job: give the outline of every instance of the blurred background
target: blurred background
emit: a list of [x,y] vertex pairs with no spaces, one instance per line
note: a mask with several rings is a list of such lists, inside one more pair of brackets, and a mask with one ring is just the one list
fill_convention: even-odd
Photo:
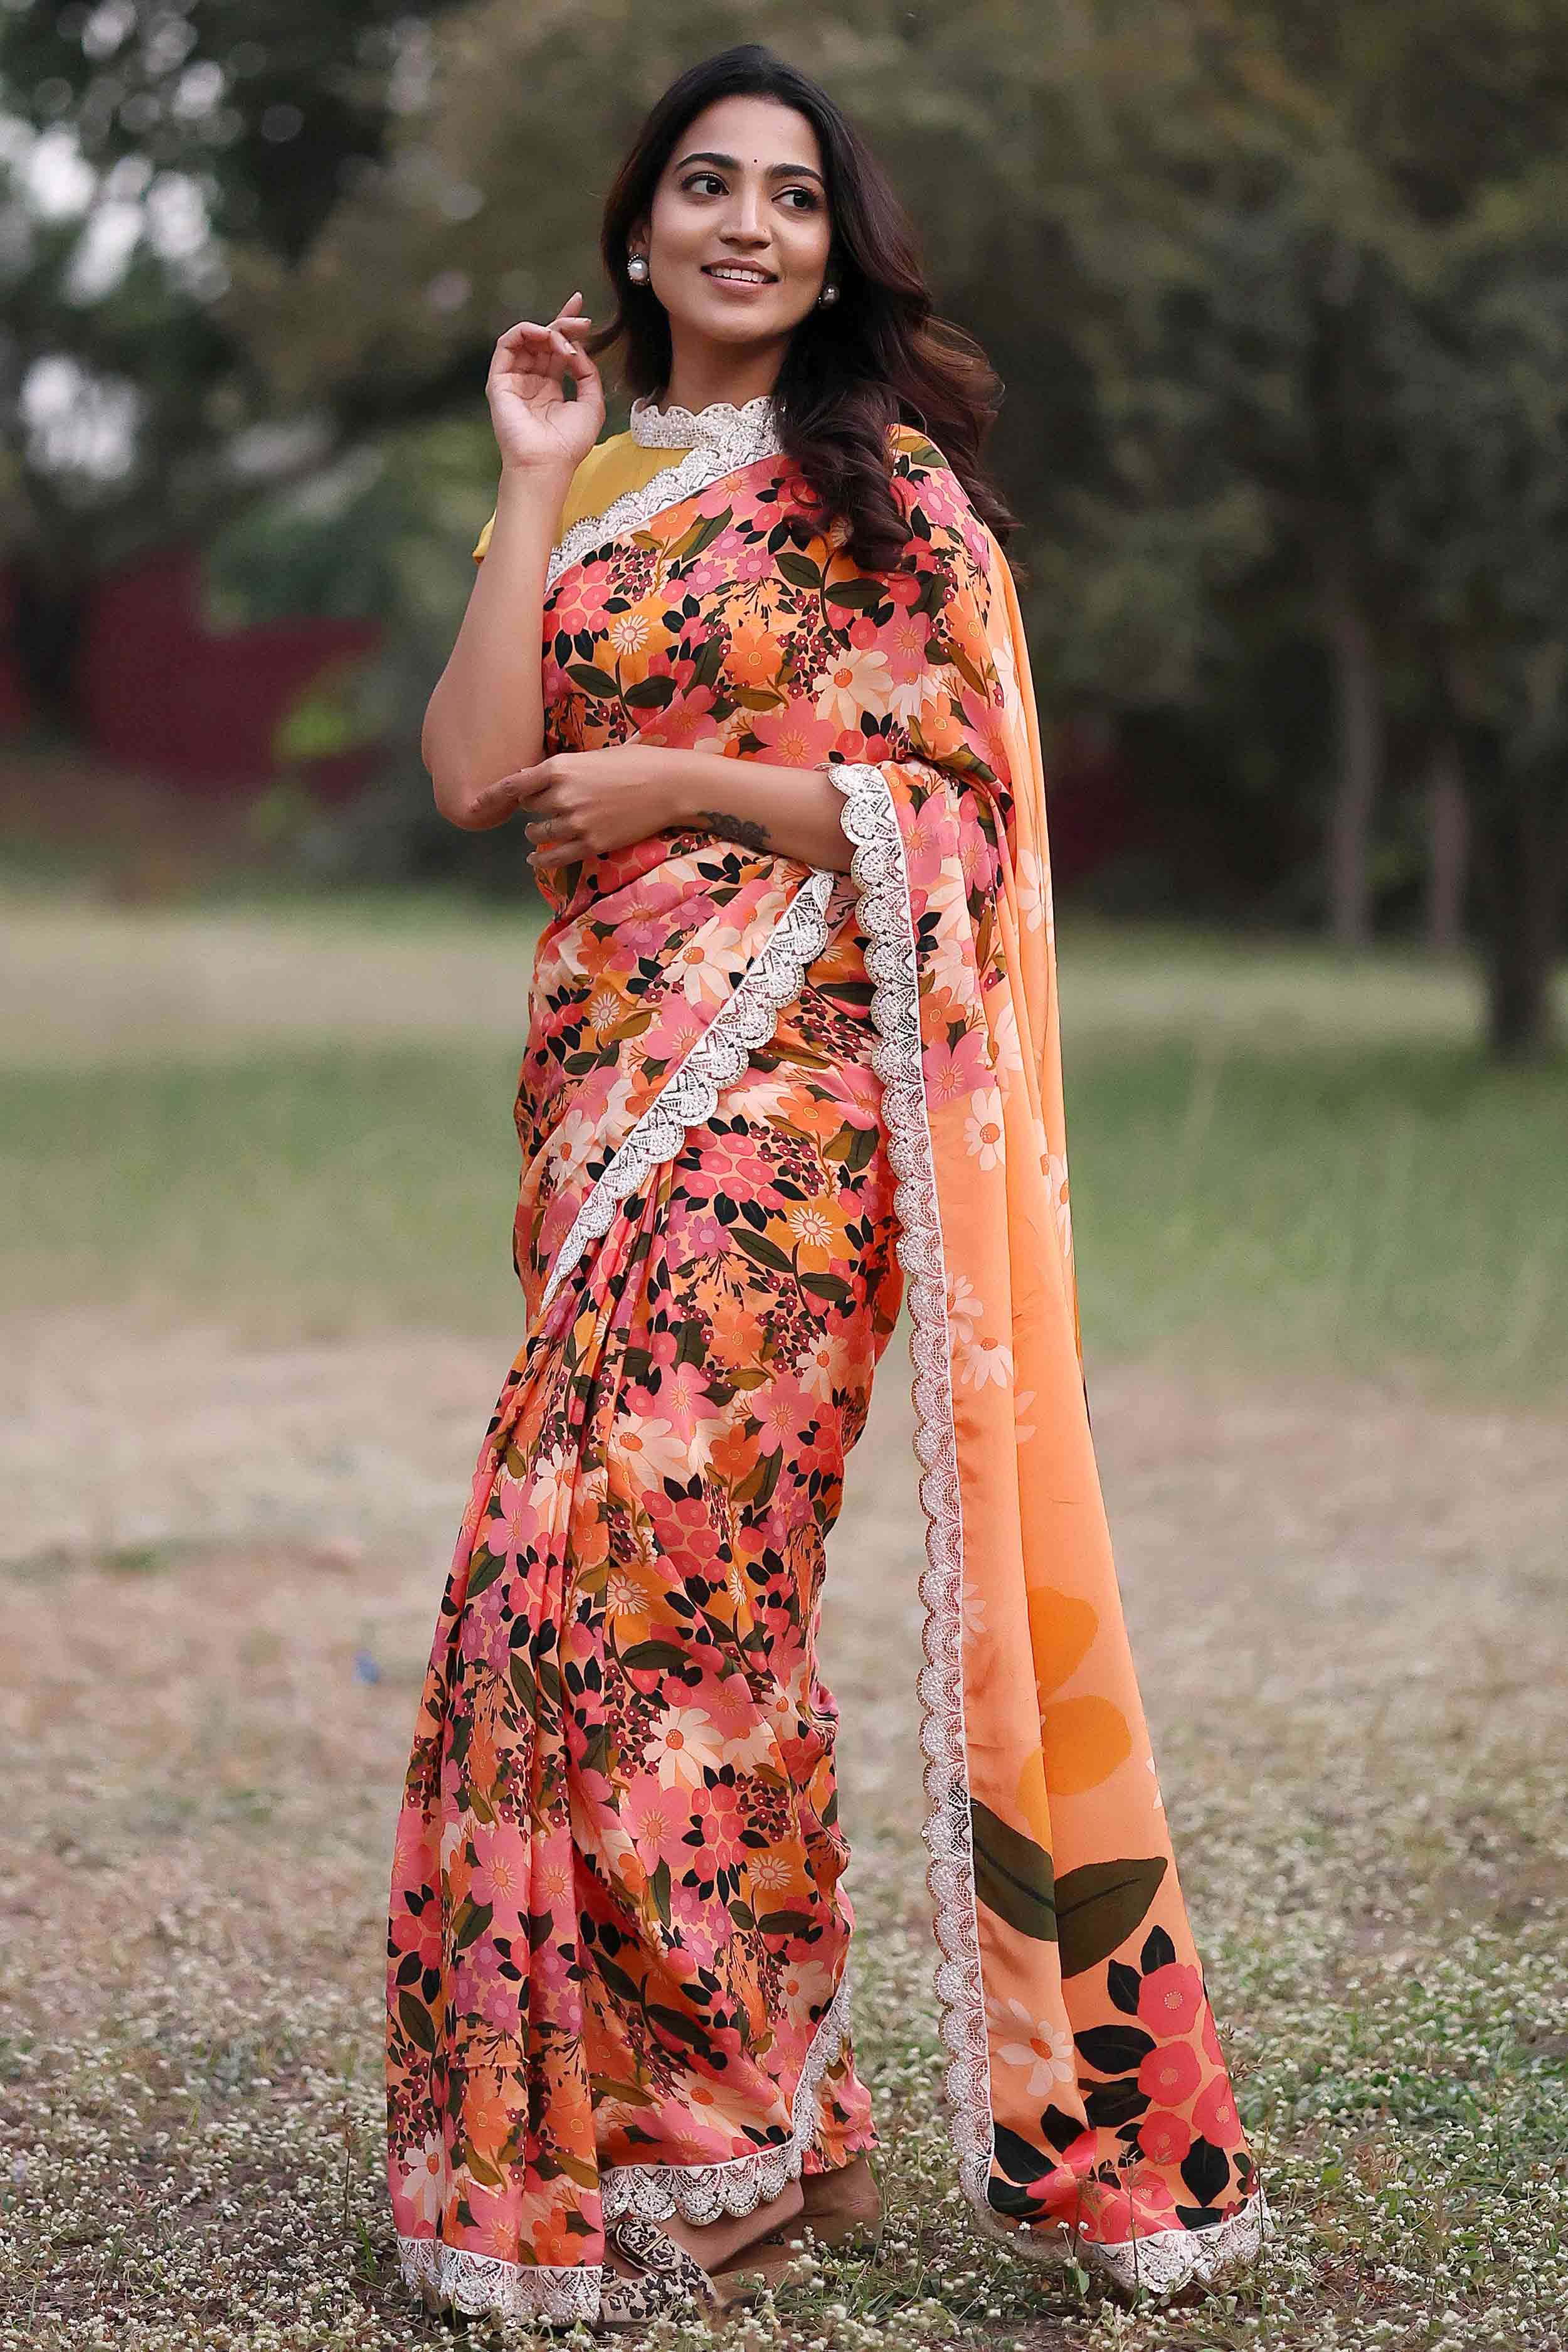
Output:
[[[495,335],[580,288],[601,317],[597,210],[624,142],[678,69],[737,38],[764,38],[824,81],[871,137],[917,219],[939,308],[979,337],[1007,383],[992,457],[1013,509],[1048,756],[1080,1276],[1096,1426],[1134,1634],[1209,1969],[1292,2238],[1260,2305],[1273,2342],[1328,2345],[1335,2315],[1396,2342],[1548,2346],[1565,2296],[1568,1832],[1560,1699],[1568,1255],[1568,0],[854,0],[0,1],[0,1433],[7,1639],[36,1670],[4,1721],[26,1832],[8,1885],[34,2023],[15,2045],[16,2264],[36,2344],[187,2345],[193,2313],[297,2315],[302,2350],[405,2341],[376,2189],[377,1953],[390,1823],[441,1579],[481,1431],[519,1330],[507,1250],[517,1151],[509,1118],[538,911],[515,828],[470,837],[434,816],[418,727],[461,614],[497,469],[482,386]],[[873,1940],[866,2058],[901,2128],[911,2238],[881,2284],[836,2280],[863,2345],[919,2339],[932,2246],[946,2245],[915,1871],[912,1702],[886,1700],[890,1643],[914,1679],[918,1533],[903,1370],[890,1359],[841,1549],[829,1670],[846,1707],[846,1809]],[[955,2280],[930,2341],[1090,2341],[1092,2311],[1059,2318],[943,2254]],[[125,2255],[103,2251],[110,2175]],[[299,2258],[278,2288],[282,2210]]]

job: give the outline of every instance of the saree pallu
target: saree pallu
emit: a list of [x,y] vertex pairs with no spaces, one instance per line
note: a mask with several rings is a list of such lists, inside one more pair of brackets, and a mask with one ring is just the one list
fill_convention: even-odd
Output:
[[516,1110],[524,1164],[514,1243],[528,1331],[482,1446],[433,1643],[397,1832],[387,1968],[388,2175],[404,2277],[434,2303],[559,2321],[596,2316],[607,2221],[627,2210],[711,2221],[876,2144],[848,2032],[850,1906],[833,1776],[834,1709],[814,1664],[824,1553],[878,1361],[908,1288],[925,1552],[922,1738],[946,2091],[961,2183],[977,2213],[1023,2254],[1077,2255],[1127,2285],[1166,2291],[1251,2258],[1267,2221],[1177,1883],[1117,1591],[1084,1406],[1068,1200],[1043,785],[1024,636],[1007,563],[934,446],[901,428],[889,458],[910,550],[892,572],[862,573],[815,517],[761,401],[739,410],[646,411],[579,469],[551,565],[541,648],[551,750],[646,740],[830,771],[855,855],[847,877],[706,835],[669,835],[549,874]]

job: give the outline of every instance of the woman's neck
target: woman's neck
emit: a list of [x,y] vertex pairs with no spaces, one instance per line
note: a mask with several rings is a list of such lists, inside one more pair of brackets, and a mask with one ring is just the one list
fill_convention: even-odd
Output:
[[657,403],[661,408],[681,407],[695,413],[719,402],[737,407],[773,392],[784,354],[780,347],[772,343],[751,351],[705,343],[695,347],[684,339],[674,344],[667,383]]

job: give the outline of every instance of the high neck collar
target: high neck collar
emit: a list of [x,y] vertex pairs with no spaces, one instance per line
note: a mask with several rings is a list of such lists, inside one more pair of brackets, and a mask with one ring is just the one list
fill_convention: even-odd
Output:
[[695,412],[683,406],[658,408],[646,396],[632,402],[630,416],[632,439],[643,447],[710,448],[735,466],[779,452],[781,445],[772,395],[763,394],[739,406],[723,402],[713,403]]

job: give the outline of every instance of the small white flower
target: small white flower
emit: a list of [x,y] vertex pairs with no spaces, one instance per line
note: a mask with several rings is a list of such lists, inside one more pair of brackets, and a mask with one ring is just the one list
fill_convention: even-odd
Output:
[[961,1381],[964,1386],[980,1388],[992,1384],[1006,1388],[1013,1378],[1013,1362],[1011,1349],[1002,1341],[974,1335],[960,1347]]
[[1026,848],[1020,855],[1017,868],[1017,884],[1019,910],[1026,929],[1032,932],[1048,924],[1050,916],[1050,876],[1037,850]]
[[988,2004],[988,2021],[995,2034],[1022,2028],[1017,2038],[998,2044],[997,2054],[1002,2063],[1027,2074],[1026,2093],[1030,2097],[1047,2097],[1055,2084],[1072,2081],[1075,2073],[1071,2034],[1054,2021],[1035,2019],[1020,2001],[1010,1997],[1004,2006],[997,2001]]
[[404,2148],[401,2160],[406,2168],[402,2183],[403,2193],[419,2219],[434,2228],[439,2226],[444,2204],[448,2178],[445,2150],[440,2137],[427,2134],[421,2146]]
[[965,1142],[968,1154],[977,1159],[981,1169],[988,1171],[999,1164],[1003,1157],[1003,1107],[1000,1090],[993,1087],[977,1090],[970,1097],[970,1110],[965,1124]]
[[649,634],[649,623],[644,615],[633,613],[618,616],[608,630],[609,640],[618,652],[625,656],[640,650],[646,641]]
[[949,1323],[957,1335],[966,1339],[971,1335],[973,1328],[982,1318],[984,1310],[979,1297],[967,1278],[959,1275],[948,1284],[946,1303]]
[[878,649],[849,647],[838,655],[820,680],[814,706],[817,716],[843,729],[855,729],[862,711],[880,718],[888,709],[894,686],[886,656]]

